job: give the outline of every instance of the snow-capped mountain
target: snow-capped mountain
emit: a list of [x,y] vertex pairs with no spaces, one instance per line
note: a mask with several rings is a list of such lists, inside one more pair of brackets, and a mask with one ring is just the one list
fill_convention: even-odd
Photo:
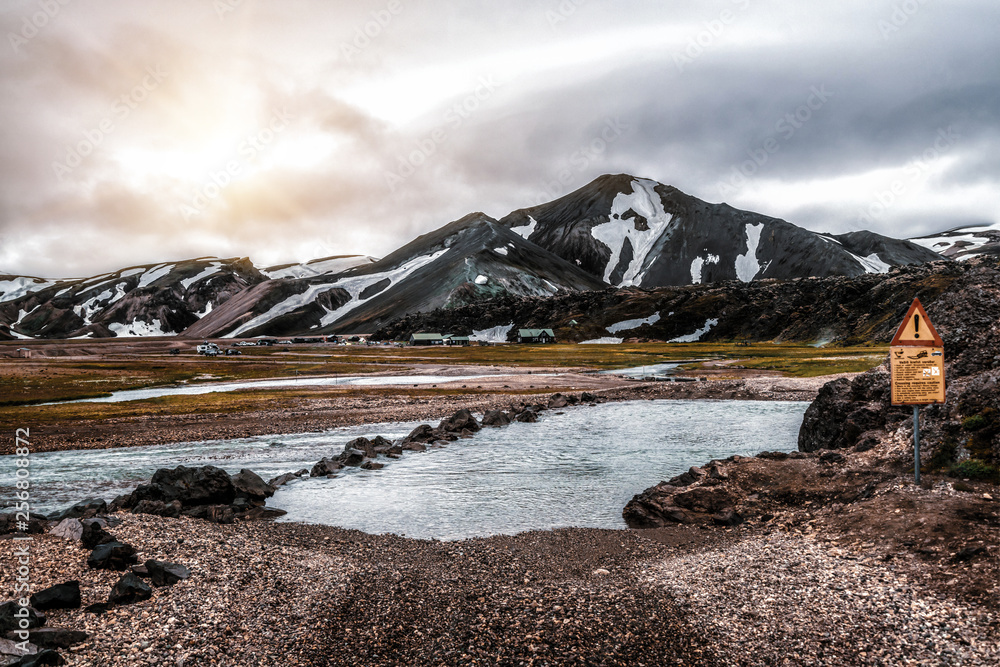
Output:
[[854,276],[866,273],[885,273],[893,266],[922,263],[940,258],[937,254],[908,241],[894,239],[866,231],[837,235],[815,233],[778,219],[720,204],[711,204],[654,181],[622,175],[600,177],[588,185],[553,202],[513,212],[499,221],[520,235],[615,286],[655,287],[739,279],[745,282],[762,279],[839,275]]
[[990,225],[967,226],[953,229],[934,235],[910,239],[911,242],[929,249],[946,257],[957,260],[965,260],[978,255],[995,255],[1000,254],[1000,223]]
[[942,259],[938,252],[957,259],[1000,248],[1000,226],[959,230],[911,241],[894,239],[865,231],[837,235],[816,233],[775,218],[702,201],[663,184],[626,175],[608,175],[553,202],[513,212],[498,221],[477,212],[415,239],[381,260],[361,255],[332,257],[259,269],[246,258],[207,258],[134,267],[85,279],[60,280],[0,275],[0,339],[178,335],[194,338],[371,332],[405,316],[441,308],[454,308],[499,296],[528,297],[620,287],[678,286],[732,280],[747,282],[763,279],[882,273],[893,267]]
[[54,281],[14,276],[0,276],[0,322],[8,325],[0,328],[0,336],[17,338],[52,337],[62,338],[124,336],[153,336],[179,334],[210,312],[216,305],[266,279],[247,259],[202,258],[188,261],[132,267],[90,278]]
[[465,304],[505,293],[524,296],[550,295],[558,292],[606,288],[607,284],[520,237],[482,213],[475,213],[418,238],[384,258],[331,276],[275,281],[254,288],[260,293],[248,310],[236,319],[226,306],[198,324],[193,332],[203,335],[224,335],[229,337],[278,336],[300,333],[322,334],[367,331],[406,314]]

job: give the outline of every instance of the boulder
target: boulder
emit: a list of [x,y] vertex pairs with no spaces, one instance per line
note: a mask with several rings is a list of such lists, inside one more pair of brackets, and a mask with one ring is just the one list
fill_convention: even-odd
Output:
[[179,581],[184,580],[190,577],[190,570],[186,567],[182,565],[169,562],[150,559],[146,561],[144,565],[154,586],[171,586]]
[[365,437],[358,437],[348,442],[344,447],[342,456],[350,450],[357,450],[363,452],[364,457],[373,458],[377,456],[372,441]]
[[98,615],[105,614],[109,607],[108,603],[94,603],[84,608],[84,612]]
[[427,445],[419,442],[406,442],[400,447],[404,450],[411,451],[415,451],[422,452],[427,450]]
[[24,645],[25,650],[23,653],[18,645],[22,641],[15,632],[10,632],[7,639],[0,639],[0,667],[12,667],[20,664],[22,657],[32,656],[38,652],[38,646],[32,643]]
[[482,426],[487,427],[501,427],[509,425],[511,421],[510,417],[504,412],[500,410],[493,410],[485,413],[482,422]]
[[99,545],[114,542],[115,538],[109,533],[96,521],[84,523],[81,537],[82,545],[88,549],[93,549]]
[[596,402],[596,396],[588,392],[583,392],[580,397],[580,401],[587,403],[592,403]]
[[15,513],[9,513],[7,514],[0,514],[0,535],[10,534],[17,532],[24,532],[30,534],[38,534],[46,531],[49,524],[48,520],[39,516],[31,515],[29,519],[26,531],[22,530],[19,524],[21,523]]
[[828,451],[820,454],[819,459],[822,463],[832,464],[845,462],[846,457],[838,452],[832,451]]
[[[20,621],[22,617],[17,615],[21,612],[22,607],[17,602],[12,600],[0,605],[0,634],[4,634],[9,631],[20,629]],[[27,612],[28,629],[38,628],[44,626],[46,619],[45,614],[41,611],[29,606]]]
[[61,521],[67,518],[88,518],[100,513],[107,511],[107,503],[103,499],[95,498],[82,501],[70,507],[49,516],[49,520],[56,521]]
[[566,407],[569,403],[566,397],[560,393],[556,393],[551,396],[548,400],[547,406],[551,409],[557,409]]
[[168,503],[158,500],[141,500],[130,511],[135,514],[146,514],[164,517],[175,518],[181,516],[182,504],[178,499]]
[[152,590],[150,586],[144,582],[132,572],[126,572],[119,580],[112,589],[108,598],[108,605],[113,606],[126,605],[152,598]]
[[345,466],[357,467],[362,465],[366,458],[364,451],[357,449],[346,449],[339,455],[338,460]]
[[702,467],[691,466],[687,472],[670,479],[668,483],[672,486],[679,487],[688,486],[704,478],[707,473]]
[[179,500],[185,507],[200,505],[231,504],[236,496],[236,489],[229,475],[223,469],[213,466],[206,466],[191,468],[182,465],[172,469],[160,469],[155,472],[151,480],[148,499],[169,501]]
[[83,525],[78,518],[66,518],[61,521],[49,531],[52,535],[66,539],[75,540],[81,539],[83,532]]
[[744,518],[732,508],[726,508],[717,513],[712,516],[713,523],[718,526],[731,527],[739,525],[744,522]]
[[236,475],[231,477],[232,483],[236,490],[237,494],[262,503],[275,494],[275,487],[264,482],[262,478],[252,471],[244,468]]
[[115,541],[97,545],[89,557],[87,563],[91,569],[106,569],[124,571],[131,565],[137,562],[136,550],[130,545]]
[[51,649],[43,649],[34,654],[25,656],[18,662],[16,663],[17,667],[38,667],[45,666],[64,665],[65,661],[58,652]]
[[73,580],[52,586],[31,595],[30,600],[31,606],[39,610],[62,609],[73,609],[81,607],[81,595],[79,581]]
[[268,485],[276,488],[284,485],[290,482],[299,480],[300,478],[296,473],[284,473],[268,481]]
[[447,433],[459,433],[464,430],[472,432],[476,432],[480,430],[481,426],[472,413],[467,409],[462,409],[457,411],[454,415],[441,421],[437,429]]
[[673,498],[674,504],[694,512],[713,514],[733,505],[734,499],[727,489],[717,487],[697,487],[690,490],[676,494]]
[[538,417],[535,411],[530,409],[526,409],[514,415],[514,421],[526,423],[534,423],[538,421]]
[[379,463],[369,460],[368,460],[361,464],[360,468],[366,470],[379,470],[383,468],[384,464]]
[[[90,636],[87,632],[60,628],[54,628],[47,627],[31,630],[29,633],[29,642],[41,648],[62,649],[67,649],[76,644],[86,641]],[[8,639],[14,639],[17,637],[16,633],[12,632],[8,634]]]
[[315,464],[309,474],[312,477],[319,477],[334,474],[344,467],[340,461],[325,457]]
[[384,455],[390,453],[393,449],[393,442],[379,435],[372,439],[371,441],[373,448],[375,454],[380,454]]
[[440,435],[434,428],[427,424],[421,424],[413,429],[403,440],[401,444],[406,450],[406,444],[412,442],[416,442],[428,444],[438,439]]
[[226,505],[210,505],[207,509],[204,519],[210,522],[220,524],[231,524],[235,522],[235,513],[233,507]]

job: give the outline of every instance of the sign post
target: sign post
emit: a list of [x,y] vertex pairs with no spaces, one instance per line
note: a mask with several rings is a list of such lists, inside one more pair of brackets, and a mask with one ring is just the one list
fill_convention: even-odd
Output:
[[919,483],[920,477],[919,406],[944,403],[946,387],[945,380],[943,341],[931,322],[919,300],[915,298],[891,342],[890,350],[891,402],[893,406],[913,405],[914,439],[914,469],[915,481]]

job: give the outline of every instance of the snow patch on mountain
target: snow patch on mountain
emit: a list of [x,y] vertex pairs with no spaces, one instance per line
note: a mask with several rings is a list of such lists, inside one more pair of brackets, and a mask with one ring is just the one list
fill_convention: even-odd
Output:
[[180,281],[182,286],[185,291],[190,288],[190,286],[216,273],[218,273],[222,265],[220,262],[213,262],[202,271],[196,275]]
[[212,301],[207,301],[203,312],[197,312],[193,314],[200,319],[212,312],[213,306]]
[[994,241],[983,232],[1000,232],[1000,222],[989,226],[977,227],[974,231],[967,228],[926,237],[908,239],[913,243],[948,257],[962,261],[978,255],[982,247]]
[[702,336],[709,332],[712,328],[718,324],[718,319],[708,319],[703,327],[690,334],[682,336],[670,340],[667,342],[676,343],[696,342],[700,340]]
[[528,216],[529,224],[510,228],[511,231],[518,234],[527,240],[534,232],[537,227],[538,223],[532,216]]
[[735,268],[738,279],[744,282],[751,282],[760,271],[760,265],[757,259],[756,255],[764,225],[763,223],[745,226],[745,231],[747,247],[747,252],[736,257]]
[[173,335],[172,333],[164,332],[161,327],[161,323],[159,319],[154,319],[149,323],[136,319],[130,324],[111,323],[107,327],[118,337],[129,337],[160,336]]
[[21,298],[29,294],[46,288],[56,284],[56,281],[51,281],[27,277],[17,277],[10,280],[0,280],[0,302],[13,301]]
[[333,275],[356,267],[365,265],[377,261],[373,257],[363,255],[335,257],[282,267],[265,269],[260,272],[272,279],[289,278],[304,278],[322,275]]
[[654,324],[661,319],[659,312],[657,312],[647,318],[626,320],[610,325],[605,329],[610,333],[616,333],[620,331],[624,331],[634,329],[646,324]]
[[478,285],[483,285],[487,284],[489,280],[487,276],[481,274],[476,277],[474,282]]
[[175,266],[171,264],[161,264],[146,271],[141,277],[137,288],[142,288],[148,286],[160,278],[170,273]]
[[852,253],[850,253],[852,257],[860,263],[867,273],[878,273],[883,274],[888,273],[891,267],[890,265],[884,262],[878,257],[877,253],[873,253],[866,257],[861,257]]
[[624,339],[617,337],[600,337],[602,338],[593,339],[582,341],[578,344],[621,344]]
[[507,342],[507,336],[514,326],[512,322],[511,324],[497,326],[481,330],[474,330],[470,337],[470,341],[479,341],[495,343],[503,343]]
[[505,256],[508,255],[508,251],[506,247],[497,247],[499,248],[494,248],[493,251],[497,253]]
[[83,319],[86,326],[92,324],[91,320],[92,316],[108,304],[99,302],[108,302],[113,296],[111,290],[106,290],[82,303],[73,307],[74,312]]
[[[619,193],[612,202],[611,219],[606,223],[595,225],[591,230],[593,237],[611,249],[611,258],[606,266],[603,279],[610,283],[611,276],[618,264],[626,237],[630,242],[633,257],[618,286],[640,285],[644,272],[644,263],[654,244],[673,217],[664,210],[660,196],[655,190],[656,182],[644,179],[634,179],[632,183],[633,193]],[[644,230],[635,229],[635,218],[627,219],[620,217],[631,210],[646,219],[648,228]]]
[[699,284],[702,282],[703,268],[706,264],[716,264],[720,261],[720,257],[716,255],[708,254],[705,258],[697,257],[692,261],[691,268],[692,284]]

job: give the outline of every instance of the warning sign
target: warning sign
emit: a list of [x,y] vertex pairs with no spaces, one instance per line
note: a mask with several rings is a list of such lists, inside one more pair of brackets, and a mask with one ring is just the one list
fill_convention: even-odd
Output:
[[943,342],[917,298],[913,303],[890,344],[891,400],[892,405],[920,405],[945,403],[945,379]]
[[896,405],[920,405],[945,403],[945,376],[943,347],[931,347],[921,348],[909,346],[895,346],[890,349],[891,389],[891,404]]

